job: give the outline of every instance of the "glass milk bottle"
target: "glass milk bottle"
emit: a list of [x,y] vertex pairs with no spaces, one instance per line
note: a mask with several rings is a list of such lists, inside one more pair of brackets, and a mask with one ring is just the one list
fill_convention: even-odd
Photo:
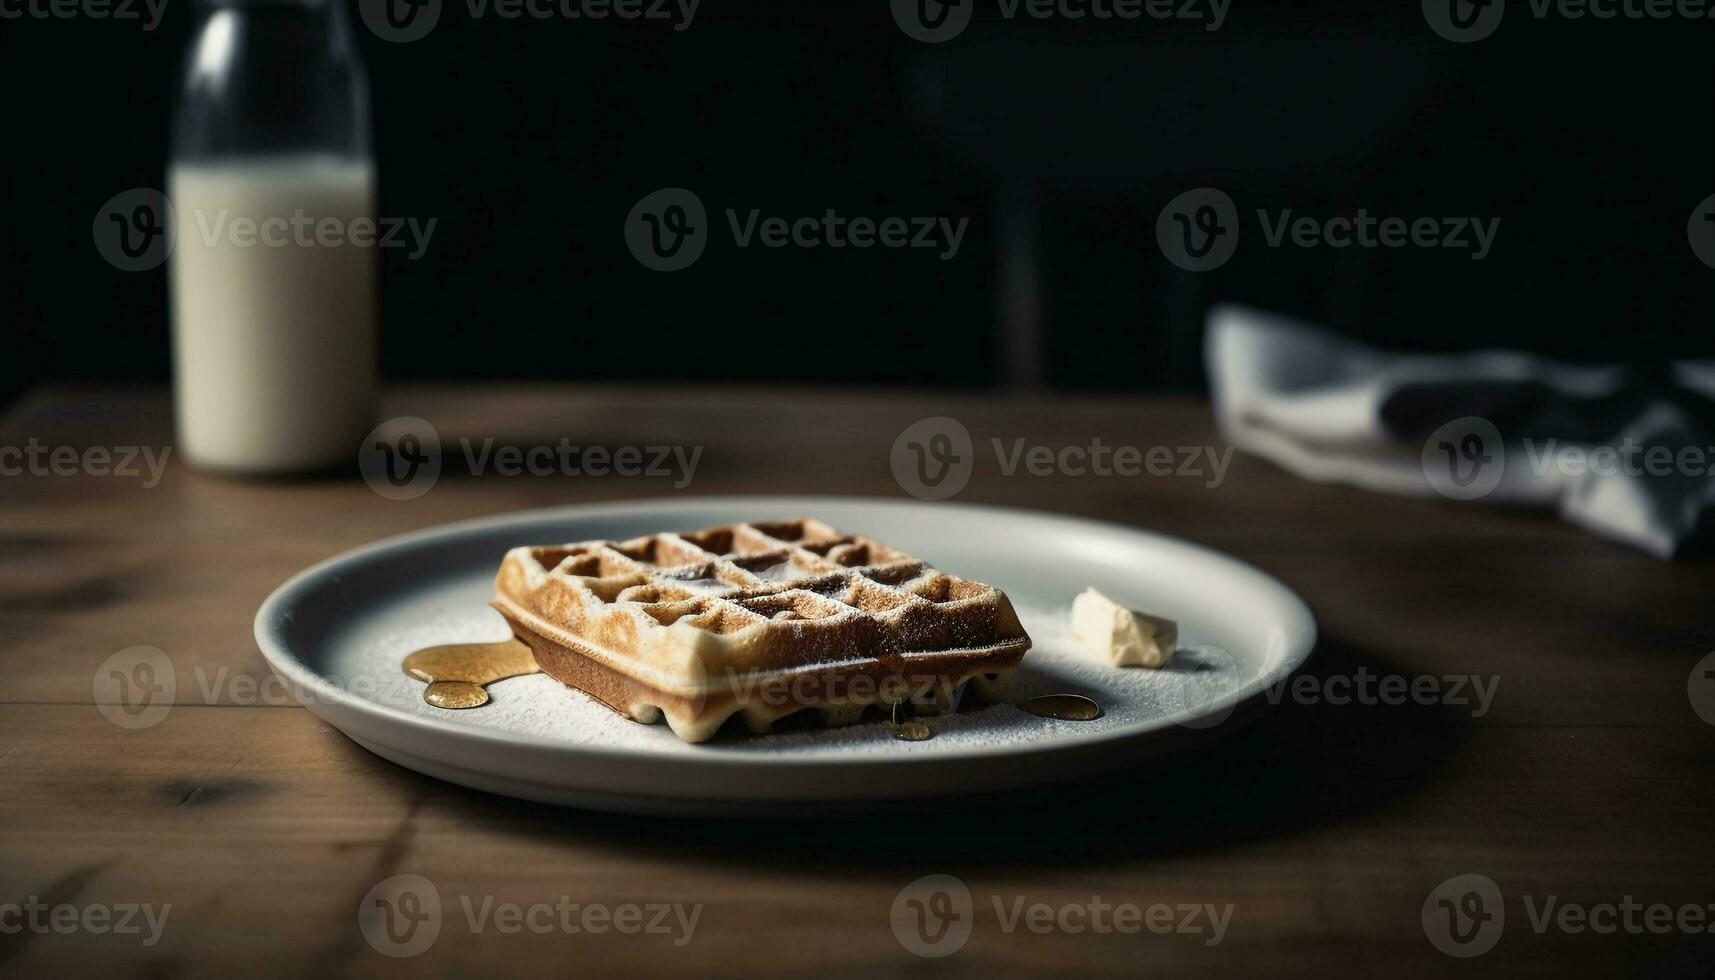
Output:
[[176,419],[180,452],[193,463],[210,469],[257,474],[311,471],[351,464],[374,419],[377,382],[377,279],[374,166],[370,147],[367,85],[340,0],[202,0],[201,22],[190,52],[176,119],[167,186],[178,231],[171,261]]

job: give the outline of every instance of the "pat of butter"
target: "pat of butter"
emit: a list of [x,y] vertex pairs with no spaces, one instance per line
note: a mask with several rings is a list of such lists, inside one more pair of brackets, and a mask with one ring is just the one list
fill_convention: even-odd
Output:
[[1092,653],[1115,666],[1141,666],[1159,669],[1170,661],[1177,645],[1178,631],[1177,622],[1137,612],[1122,606],[1093,588],[1089,588],[1073,600],[1071,622],[1073,634]]

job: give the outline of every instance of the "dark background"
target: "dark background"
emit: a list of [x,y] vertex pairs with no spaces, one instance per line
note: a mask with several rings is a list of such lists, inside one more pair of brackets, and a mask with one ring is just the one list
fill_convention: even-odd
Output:
[[[1024,382],[1092,389],[1200,389],[1200,327],[1209,302],[1234,299],[1308,317],[1378,343],[1421,349],[1514,345],[1581,361],[1711,354],[1712,276],[1687,246],[1686,219],[1715,188],[1709,102],[1715,21],[1537,20],[1516,0],[1493,38],[1461,46],[1434,35],[1416,2],[1234,3],[1220,32],[1180,21],[1002,21],[987,0],[961,38],[936,46],[906,38],[881,0],[824,4],[768,0],[704,0],[686,32],[660,22],[471,19],[462,0],[447,0],[435,31],[414,43],[386,44],[350,17],[370,74],[383,214],[439,219],[426,256],[383,250],[383,367],[388,378],[693,378],[973,386]],[[89,229],[102,202],[128,187],[162,186],[172,105],[198,8],[171,0],[159,29],[92,19],[0,20],[0,91],[4,91],[4,355],[0,355],[0,402],[41,379],[166,380],[169,366],[165,271],[121,273],[98,256]],[[672,184],[695,190],[719,222],[726,207],[772,215],[969,216],[962,252],[946,263],[921,250],[736,249],[719,234],[696,266],[673,275],[644,270],[624,247],[621,224],[640,196]],[[1501,217],[1496,249],[1481,263],[1458,251],[1263,248],[1255,209],[1328,217],[1362,208],[1379,215]],[[1237,200],[1246,234],[1229,265],[1202,275],[1176,271],[1154,247],[1155,216],[1173,195],[1207,183]],[[1004,327],[1000,300],[1027,255],[1035,255],[1041,334],[1023,343]]]

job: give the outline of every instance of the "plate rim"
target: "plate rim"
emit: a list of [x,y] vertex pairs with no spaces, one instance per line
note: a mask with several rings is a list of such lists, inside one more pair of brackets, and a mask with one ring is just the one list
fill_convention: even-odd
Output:
[[[1113,521],[1017,506],[859,495],[782,494],[685,496],[604,501],[515,510],[445,522],[379,539],[335,554],[296,573],[269,593],[253,619],[253,635],[265,661],[290,691],[308,691],[314,696],[303,708],[336,726],[348,737],[357,737],[332,715],[346,711],[401,726],[411,734],[607,764],[645,762],[654,765],[736,768],[768,767],[769,771],[925,767],[981,760],[1026,759],[1066,752],[1096,752],[1127,742],[1170,735],[1174,729],[1162,726],[1106,731],[1076,740],[1010,746],[1002,750],[976,748],[891,757],[858,754],[811,759],[763,755],[720,754],[672,756],[650,749],[553,742],[500,729],[447,725],[359,695],[327,681],[274,635],[289,620],[297,600],[338,568],[411,547],[425,540],[553,519],[558,515],[577,518],[701,507],[764,508],[808,501],[832,505],[905,509],[944,508],[999,518],[1010,516],[1135,537],[1232,567],[1253,578],[1256,585],[1273,592],[1287,615],[1288,644],[1278,665],[1204,705],[1186,722],[1232,711],[1290,677],[1310,659],[1319,637],[1318,625],[1307,602],[1278,578],[1235,556],[1178,537]],[[1166,720],[1191,735],[1194,726]]]

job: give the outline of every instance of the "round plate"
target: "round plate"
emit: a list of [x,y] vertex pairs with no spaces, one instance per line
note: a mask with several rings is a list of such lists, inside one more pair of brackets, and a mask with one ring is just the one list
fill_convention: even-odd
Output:
[[[945,503],[830,497],[692,498],[537,510],[448,525],[371,544],[305,570],[275,591],[259,610],[254,631],[265,658],[308,709],[377,754],[425,774],[500,794],[601,809],[679,814],[766,812],[1016,788],[1135,764],[1158,753],[1189,748],[1303,664],[1315,641],[1315,624],[1306,604],[1276,580],[1236,560],[1185,542],[1113,524],[1028,511]],[[487,605],[499,560],[511,546],[633,537],[649,533],[802,516],[879,539],[954,574],[998,586],[1009,595],[1034,643],[1014,678],[1008,703],[926,719],[934,737],[917,743],[895,739],[881,722],[681,743],[664,724],[639,725],[543,674],[491,684],[489,705],[460,712],[436,708],[422,701],[423,684],[402,673],[401,659],[425,645],[507,639],[508,627]],[[1135,608],[1180,622],[1180,651],[1165,669],[1113,668],[1083,653],[1069,633],[1069,602],[1090,585]],[[1012,706],[1023,698],[1046,693],[1083,693],[1103,705],[1094,721],[1047,720]]]

